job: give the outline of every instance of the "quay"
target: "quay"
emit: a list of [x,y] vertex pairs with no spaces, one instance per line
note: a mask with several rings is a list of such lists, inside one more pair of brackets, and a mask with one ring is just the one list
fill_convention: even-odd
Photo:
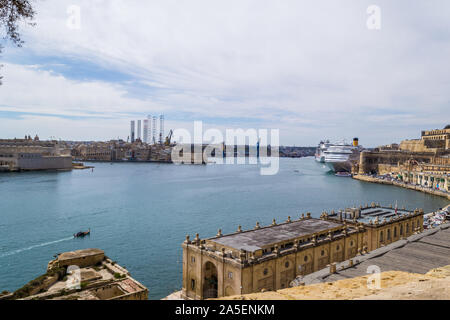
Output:
[[450,124],[444,128],[426,131],[422,131],[420,139],[405,140],[398,144],[392,144],[378,147],[372,150],[365,150],[360,153],[360,157],[358,162],[353,165],[352,172],[353,178],[362,181],[397,186],[438,196],[450,199]]
[[[416,185],[405,182],[393,180],[388,180],[381,178],[371,176],[367,175],[361,175],[353,175],[353,179],[354,179],[366,182],[376,183],[380,184],[391,185],[408,189],[418,191],[437,196],[444,197],[450,200],[450,192],[442,190],[437,190],[419,185]],[[450,177],[446,178],[447,186],[449,185]]]

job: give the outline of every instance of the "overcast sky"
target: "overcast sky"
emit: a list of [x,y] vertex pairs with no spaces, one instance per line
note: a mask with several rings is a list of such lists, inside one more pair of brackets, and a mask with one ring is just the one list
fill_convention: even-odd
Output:
[[[442,128],[450,121],[450,0],[407,1],[349,0],[336,1],[264,0],[147,1],[131,0],[36,0],[36,27],[21,27],[25,44],[22,48],[14,48],[6,42],[1,59],[4,85],[0,87],[0,138],[11,138],[38,133],[43,140],[52,137],[77,140],[107,140],[119,137],[126,139],[129,134],[129,120],[165,113],[166,128],[191,128],[193,120],[202,120],[207,127],[224,128],[279,128],[281,143],[287,145],[316,145],[322,138],[350,140],[357,135],[362,145],[373,146],[419,137],[422,129]],[[381,30],[369,29],[367,8],[374,3],[381,9]],[[68,28],[68,7],[76,4],[81,10],[81,29]]]

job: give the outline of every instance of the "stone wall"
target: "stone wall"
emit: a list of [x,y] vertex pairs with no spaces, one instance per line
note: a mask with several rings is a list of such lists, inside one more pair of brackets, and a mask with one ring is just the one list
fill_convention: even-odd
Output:
[[46,156],[44,157],[19,157],[17,161],[17,165],[18,169],[23,170],[44,170],[55,169],[53,170],[60,169],[72,169],[72,156]]

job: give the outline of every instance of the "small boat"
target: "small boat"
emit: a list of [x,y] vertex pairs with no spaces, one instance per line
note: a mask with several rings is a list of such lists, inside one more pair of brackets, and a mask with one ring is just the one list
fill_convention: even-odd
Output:
[[76,238],[85,237],[85,236],[90,235],[90,229],[89,227],[88,231],[81,231],[73,235],[75,239]]
[[338,172],[334,175],[336,176],[341,177],[352,177],[352,174],[348,172]]

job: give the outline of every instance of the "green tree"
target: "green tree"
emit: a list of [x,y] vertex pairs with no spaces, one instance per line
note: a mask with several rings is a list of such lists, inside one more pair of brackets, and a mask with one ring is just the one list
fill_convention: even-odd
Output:
[[[35,12],[31,3],[34,0],[0,0],[0,32],[2,36],[4,41],[10,40],[15,46],[22,47],[23,41],[20,36],[18,23],[21,21],[27,21],[28,24],[35,25],[32,22]],[[3,47],[0,44],[0,54]],[[0,86],[2,78],[0,75]]]

